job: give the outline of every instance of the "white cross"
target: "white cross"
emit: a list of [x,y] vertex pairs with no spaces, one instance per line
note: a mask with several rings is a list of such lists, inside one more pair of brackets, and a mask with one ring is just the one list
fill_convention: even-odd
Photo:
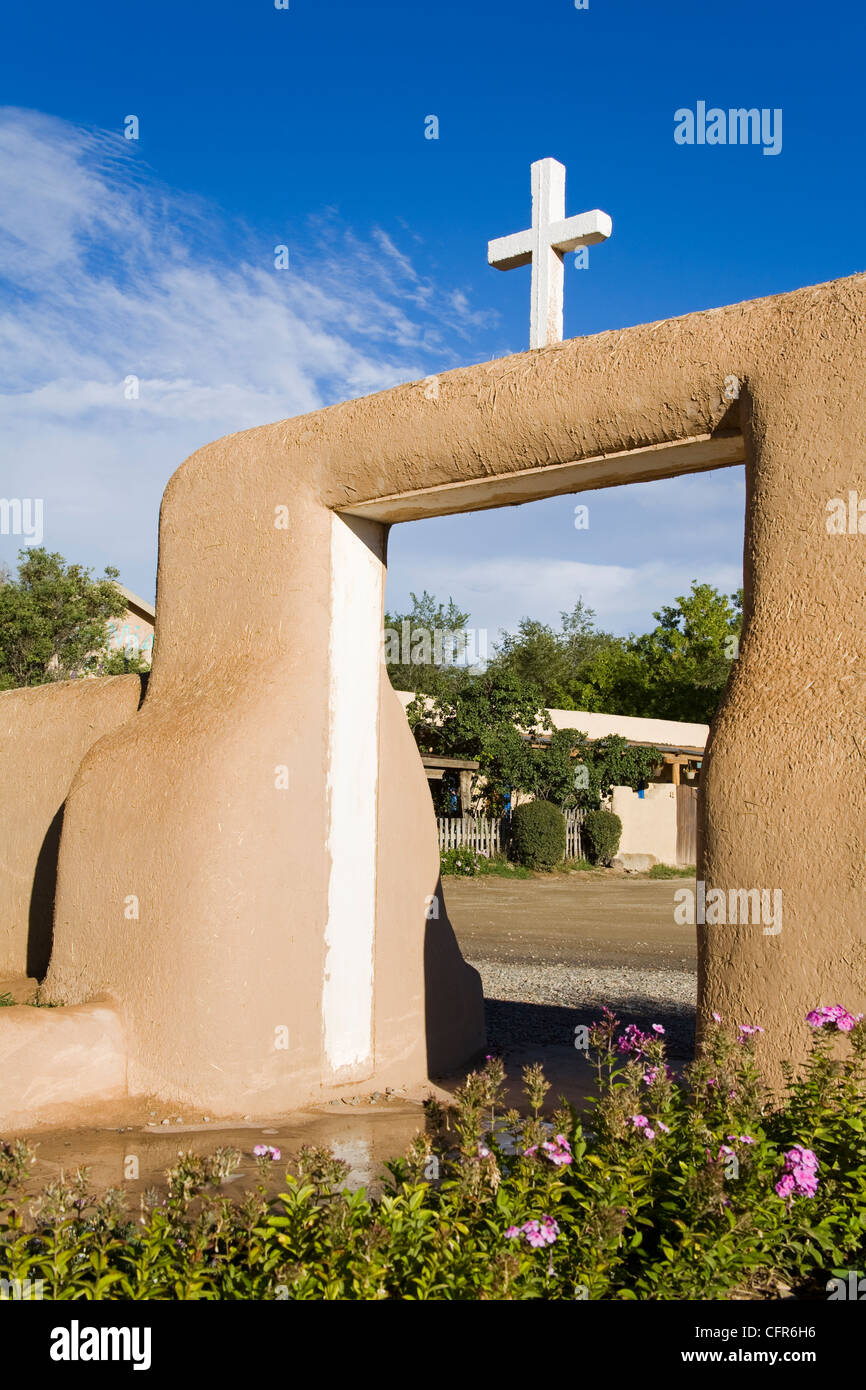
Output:
[[532,224],[530,229],[488,242],[488,263],[502,271],[532,263],[531,292],[530,348],[539,348],[563,340],[563,254],[579,247],[601,242],[611,235],[612,219],[599,209],[565,218],[565,167],[551,157],[531,164]]

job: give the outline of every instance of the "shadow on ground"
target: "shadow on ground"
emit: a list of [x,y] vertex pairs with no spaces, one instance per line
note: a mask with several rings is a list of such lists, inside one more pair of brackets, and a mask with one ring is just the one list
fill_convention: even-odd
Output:
[[[543,1108],[549,1114],[564,1100],[585,1112],[596,1091],[595,1071],[586,1054],[574,1046],[576,1026],[591,1024],[600,1017],[600,1006],[565,1007],[486,999],[487,1054],[502,1057],[506,1073],[506,1103],[525,1111],[526,1103],[522,1086],[523,1067],[540,1062],[550,1088]],[[616,1012],[623,1026],[633,1023],[648,1032],[652,1023],[661,1023],[665,1030],[669,1058],[676,1073],[694,1056],[695,1012],[691,1006],[660,1006],[657,1002],[635,1000]],[[465,1080],[466,1070],[436,1080],[444,1088],[451,1092]]]
[[[575,1027],[589,1025],[600,1017],[601,1006],[564,1007],[491,999],[485,999],[488,1052],[506,1057],[511,1053],[538,1050],[540,1061],[549,1047],[574,1047]],[[660,1004],[651,1000],[635,1000],[617,1010],[617,1016],[624,1026],[634,1024],[646,1032],[654,1022],[664,1026],[669,1057],[687,1062],[693,1056],[695,1039],[695,1009],[686,1005]]]

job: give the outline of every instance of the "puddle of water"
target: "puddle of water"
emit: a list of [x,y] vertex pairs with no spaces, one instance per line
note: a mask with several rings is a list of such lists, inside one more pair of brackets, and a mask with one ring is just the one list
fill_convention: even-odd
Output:
[[281,1160],[272,1162],[270,1190],[281,1191],[287,1158],[305,1145],[330,1146],[336,1156],[349,1165],[345,1186],[352,1190],[375,1183],[382,1175],[383,1161],[401,1155],[415,1136],[425,1129],[425,1112],[419,1103],[394,1100],[385,1106],[347,1111],[309,1111],[251,1123],[151,1124],[126,1127],[43,1130],[23,1135],[35,1150],[37,1160],[31,1169],[27,1188],[33,1193],[63,1175],[70,1178],[78,1168],[88,1167],[91,1189],[100,1192],[112,1186],[126,1192],[131,1208],[147,1188],[163,1189],[165,1171],[176,1163],[180,1152],[206,1156],[221,1147],[236,1148],[242,1156],[237,1174],[222,1185],[236,1195],[255,1186],[259,1176],[257,1161],[252,1152],[255,1145],[266,1144],[280,1150]]

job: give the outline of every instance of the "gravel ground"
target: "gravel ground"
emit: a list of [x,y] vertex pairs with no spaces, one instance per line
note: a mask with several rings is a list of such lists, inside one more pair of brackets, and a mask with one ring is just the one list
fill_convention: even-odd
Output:
[[645,1030],[655,1021],[665,1026],[669,1055],[678,1060],[688,1059],[693,1052],[697,975],[695,929],[678,925],[674,911],[676,890],[682,887],[682,880],[654,881],[587,874],[536,875],[532,880],[477,879],[447,880],[446,905],[464,957],[480,971],[484,987],[489,1046],[500,1053],[573,1049],[575,1027],[598,1019],[603,1004],[613,1008],[624,1024],[633,1023]]
[[484,987],[488,1047],[507,1056],[509,1051],[530,1047],[572,1044],[575,1026],[596,1020],[604,1003],[613,1008],[624,1025],[634,1023],[645,1030],[655,1021],[665,1026],[669,1057],[689,1059],[694,1045],[696,978],[694,972],[664,968],[607,967],[542,963],[532,964],[473,958],[469,961],[480,973]]

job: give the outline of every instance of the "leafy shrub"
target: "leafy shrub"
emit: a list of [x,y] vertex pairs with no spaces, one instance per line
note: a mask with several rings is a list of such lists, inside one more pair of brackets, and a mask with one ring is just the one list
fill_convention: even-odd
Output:
[[552,870],[564,858],[566,846],[566,825],[565,818],[560,809],[548,801],[534,800],[515,807],[511,819],[509,852],[516,861],[529,869]]
[[[677,1081],[665,1062],[664,1029],[622,1028],[609,1009],[587,1031],[587,1051],[598,1080],[590,1130],[569,1107],[542,1118],[547,1083],[538,1065],[524,1069],[527,1116],[504,1108],[504,1067],[495,1058],[467,1079],[452,1110],[430,1102],[427,1133],[417,1135],[404,1157],[386,1163],[387,1182],[381,1197],[343,1188],[347,1168],[329,1150],[306,1147],[289,1163],[279,1196],[270,1187],[280,1152],[260,1144],[255,1190],[235,1202],[220,1190],[240,1162],[239,1152],[221,1148],[208,1157],[185,1154],[168,1174],[165,1196],[149,1191],[130,1214],[119,1191],[94,1196],[83,1175],[53,1182],[35,1200],[25,1181],[34,1156],[23,1142],[0,1144],[0,1279],[43,1280],[45,1298],[370,1300],[391,1299],[588,1299],[693,1300],[826,1296],[829,1278],[862,1277],[866,1254],[866,1027],[838,1005],[811,1012],[812,1052],[779,1103],[764,1084],[758,1064],[759,1026],[709,1024],[704,1052]],[[850,1044],[846,1057],[836,1057],[841,1034]]]
[[440,850],[440,871],[443,876],[474,876],[480,872],[480,861],[484,858],[471,848],[463,847]]
[[531,873],[520,865],[509,862],[505,856],[501,854],[486,856],[468,848],[454,848],[440,852],[440,871],[443,876],[494,876],[518,879],[529,878]]
[[621,818],[609,811],[600,809],[587,812],[584,821],[584,828],[589,844],[591,856],[596,863],[609,865],[618,851],[622,830]]

